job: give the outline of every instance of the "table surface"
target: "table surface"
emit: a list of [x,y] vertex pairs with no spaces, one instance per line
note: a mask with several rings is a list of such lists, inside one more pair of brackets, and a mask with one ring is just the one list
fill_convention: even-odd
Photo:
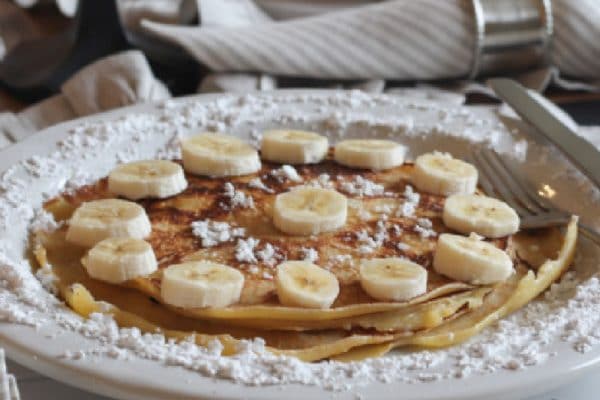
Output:
[[[8,360],[7,365],[8,372],[16,376],[22,400],[45,399],[51,394],[51,398],[70,400],[109,400],[105,397],[100,396],[71,387],[46,377],[17,364]],[[563,108],[579,123],[583,125],[600,125],[600,94],[566,93],[552,93],[549,97]],[[511,400],[589,400],[597,397],[600,392],[600,379],[598,379],[600,372],[587,374],[573,383],[542,395],[526,399],[508,399]],[[0,111],[18,111],[27,105],[14,99],[0,89]]]

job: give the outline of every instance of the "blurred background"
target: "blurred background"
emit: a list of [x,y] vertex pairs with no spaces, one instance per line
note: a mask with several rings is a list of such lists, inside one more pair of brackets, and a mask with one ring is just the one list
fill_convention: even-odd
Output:
[[371,92],[388,92],[408,96],[435,97],[457,102],[477,103],[497,101],[485,82],[486,77],[509,76],[555,100],[581,124],[600,124],[598,109],[600,70],[600,0],[589,0],[235,0],[0,0],[0,111],[0,141],[5,144],[58,122],[139,102],[158,101],[174,96],[211,92],[245,92],[300,87],[315,87],[356,89]]

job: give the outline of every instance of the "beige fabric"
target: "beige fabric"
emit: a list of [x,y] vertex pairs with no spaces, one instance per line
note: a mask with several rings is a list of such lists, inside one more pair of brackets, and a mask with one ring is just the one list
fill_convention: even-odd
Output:
[[[247,12],[250,24],[241,23],[239,16],[248,10],[251,1],[227,2],[230,12],[220,12],[221,18],[218,22],[213,12],[209,26],[176,26],[148,21],[141,23],[146,31],[154,34],[166,41],[181,46],[201,63],[216,72],[258,72],[278,75],[333,79],[370,79],[421,80],[457,78],[466,76],[470,70],[474,52],[474,20],[469,2],[461,0],[392,0],[349,9],[277,22],[252,22],[256,13]],[[590,80],[600,78],[600,2],[596,0],[554,0],[555,42],[551,56],[553,62],[563,74]],[[231,15],[236,15],[235,23],[228,23]]]
[[62,93],[49,98],[26,109],[17,114],[9,113],[0,113],[0,149],[21,140],[37,131],[60,122],[83,116],[137,103],[160,101],[171,97],[169,92],[163,83],[155,78],[146,59],[140,51],[128,51],[101,59],[85,67],[64,83],[62,87]]
[[221,92],[244,93],[255,91],[273,90],[277,88],[277,83],[275,78],[271,76],[263,74],[222,73],[208,74],[201,82],[197,91],[201,93]]
[[[71,106],[66,96],[62,94],[58,94],[42,101],[33,106],[26,109],[18,114],[20,120],[31,129],[36,130],[40,130],[48,126],[77,117],[77,114]],[[21,138],[14,138],[18,141]]]
[[454,78],[464,76],[469,72],[474,43],[473,30],[473,20],[466,2],[455,0],[450,1],[422,0],[416,2],[405,0],[395,0],[311,17],[233,28],[211,28],[174,26],[147,21],[141,24],[147,31],[182,47],[203,64],[215,71],[243,72],[254,71],[279,75],[333,79],[427,79]]
[[149,19],[166,23],[187,23],[194,19],[197,14],[195,0],[117,0],[117,5],[121,21],[123,25],[132,30],[138,29],[139,23],[142,19]]
[[81,70],[64,83],[61,90],[78,116],[86,115],[139,102],[149,102],[164,99],[170,97],[168,90],[161,82],[155,79],[144,55],[138,51],[128,51],[99,60]]
[[0,114],[0,149],[25,138],[35,132],[53,124],[77,117],[77,115],[71,107],[64,95],[60,94],[44,100],[28,108],[17,114],[8,112]]

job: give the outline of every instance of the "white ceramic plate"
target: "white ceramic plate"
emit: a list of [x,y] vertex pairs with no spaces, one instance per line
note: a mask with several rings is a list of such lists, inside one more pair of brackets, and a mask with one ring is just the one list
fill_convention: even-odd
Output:
[[[201,128],[225,130],[246,137],[265,127],[305,127],[327,132],[333,140],[341,135],[393,137],[410,147],[409,157],[427,150],[445,150],[460,156],[467,155],[473,139],[480,142],[486,136],[498,150],[508,152],[523,148],[513,145],[521,140],[525,128],[517,121],[505,120],[508,130],[491,109],[458,107],[420,100],[320,91],[278,92],[260,97],[200,96],[173,101],[167,108],[148,105],[132,107],[59,125],[43,131],[0,153],[0,171],[4,171],[18,162],[34,155],[47,155],[57,149],[57,144],[67,138],[73,129],[83,132],[82,124],[110,121],[141,113],[181,116],[176,130],[183,135]],[[12,323],[0,323],[0,343],[11,358],[32,369],[56,379],[96,393],[126,399],[179,399],[196,398],[229,399],[328,398],[333,394],[317,387],[301,385],[251,387],[202,376],[189,370],[139,358],[124,361],[105,357],[75,360],[59,357],[67,350],[94,348],[95,341],[50,322],[38,328]],[[557,354],[544,363],[518,371],[502,369],[486,374],[474,374],[466,378],[414,383],[371,383],[334,394],[335,399],[355,399],[358,394],[366,398],[391,399],[480,399],[520,398],[550,390],[571,380],[600,363],[600,348],[594,347],[584,354],[573,351],[573,344],[555,338],[543,350]],[[597,196],[581,178],[570,170],[560,156],[541,145],[530,143],[528,159],[537,161],[519,165],[541,186],[555,192],[553,201],[581,215],[586,222],[599,226],[600,207]],[[138,146],[139,152],[122,154],[119,141],[78,165],[100,177],[113,166],[119,153],[122,160],[146,156],[165,146],[174,132],[150,132]],[[27,222],[15,214],[9,226],[0,231],[0,243],[13,254],[22,253]],[[55,178],[38,178],[35,184],[23,189],[31,202],[40,204],[42,193],[57,187]],[[579,252],[586,255],[577,266],[578,274],[596,273],[597,249],[582,242]],[[121,124],[120,141],[131,142],[136,130],[152,128],[139,121],[134,124]],[[71,159],[81,161],[81,155],[75,147]],[[222,109],[231,109],[231,113],[223,113]]]

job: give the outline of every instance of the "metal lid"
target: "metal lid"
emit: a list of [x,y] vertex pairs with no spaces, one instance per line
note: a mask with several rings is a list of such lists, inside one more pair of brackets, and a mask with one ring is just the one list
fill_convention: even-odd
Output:
[[470,78],[493,73],[500,70],[504,72],[522,70],[548,64],[553,32],[553,22],[551,8],[551,0],[471,0],[474,13],[476,34],[473,64],[471,69]]

